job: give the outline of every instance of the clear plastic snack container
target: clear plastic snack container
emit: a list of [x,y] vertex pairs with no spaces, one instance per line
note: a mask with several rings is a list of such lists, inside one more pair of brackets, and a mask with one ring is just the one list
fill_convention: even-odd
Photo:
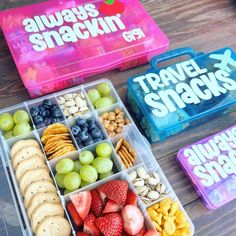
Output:
[[[72,235],[76,235],[76,228],[72,222],[67,210],[66,205],[69,200],[71,195],[78,193],[85,190],[91,190],[111,180],[116,179],[126,180],[132,190],[136,192],[136,190],[129,176],[132,171],[136,170],[140,167],[144,167],[147,173],[154,172],[159,175],[161,183],[166,186],[166,195],[152,203],[146,204],[138,197],[138,206],[144,215],[146,227],[150,229],[154,227],[150,218],[147,212],[147,208],[160,201],[166,198],[170,198],[178,202],[180,209],[185,216],[190,227],[190,235],[194,235],[194,226],[181,204],[153,155],[149,144],[141,134],[137,128],[122,102],[113,86],[109,80],[104,79],[72,88],[37,99],[33,100],[11,107],[1,110],[0,114],[7,112],[11,113],[19,108],[23,108],[28,111],[32,106],[36,106],[42,102],[45,98],[52,100],[58,104],[60,97],[66,94],[80,92],[84,93],[84,94],[87,99],[87,90],[94,88],[102,82],[108,83],[112,89],[111,94],[115,97],[116,101],[113,105],[104,109],[95,109],[88,99],[90,110],[85,114],[81,116],[86,118],[91,117],[95,118],[104,133],[105,139],[104,141],[112,145],[112,160],[114,164],[114,175],[113,175],[72,192],[65,195],[61,189],[58,186],[55,179],[55,167],[58,162],[66,157],[74,160],[78,159],[80,152],[86,150],[94,151],[94,150],[98,143],[95,143],[81,149],[79,148],[71,131],[71,126],[76,118],[69,120],[65,118],[60,122],[69,128],[70,135],[77,150],[52,160],[47,159],[41,140],[41,136],[46,127],[38,129],[33,124],[33,130],[27,134],[11,138],[6,140],[2,134],[1,137],[1,156],[7,178],[11,189],[22,230],[24,235],[33,235],[27,215],[26,209],[23,203],[23,197],[20,192],[19,185],[18,185],[9,152],[14,143],[19,140],[32,138],[37,140],[39,142],[45,156],[45,160],[50,172],[51,177],[52,177],[65,212],[65,215],[68,219],[72,228]],[[126,114],[124,115],[130,119],[130,123],[124,127],[121,133],[109,138],[108,134],[99,119],[100,114],[105,111],[112,111],[118,107]],[[133,166],[127,169],[118,155],[115,150],[115,145],[120,138],[124,138],[137,153],[137,157]]]
[[[190,48],[181,48],[163,54],[153,58],[150,63],[151,68],[142,74],[133,77],[128,80],[127,102],[144,132],[145,135],[151,143],[164,140],[169,137],[200,124],[206,122],[211,119],[235,110],[236,96],[236,56],[234,51],[230,48],[224,48],[208,53],[196,53]],[[163,62],[167,62],[173,59],[179,61],[164,67],[158,65]],[[180,56],[189,56],[188,60],[181,60]]]
[[36,97],[44,95],[83,83],[86,77],[114,69],[124,70],[148,62],[152,56],[162,53],[168,48],[168,39],[148,14],[138,0],[116,0],[114,4],[109,4],[100,0],[71,0],[69,1],[49,1],[13,9],[5,10],[0,13],[0,26],[3,32],[25,87],[29,92],[31,97]]
[[183,148],[177,153],[177,160],[193,184],[194,187],[202,199],[207,208],[211,210],[214,210],[222,206],[236,198],[236,175],[235,158],[236,150],[235,152],[236,144],[236,126],[234,126],[229,128]]

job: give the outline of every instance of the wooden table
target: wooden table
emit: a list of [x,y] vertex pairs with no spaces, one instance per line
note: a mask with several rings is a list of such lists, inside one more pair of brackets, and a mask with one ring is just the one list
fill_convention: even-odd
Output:
[[[181,47],[189,46],[198,51],[208,52],[226,46],[236,48],[236,2],[232,0],[200,0],[196,1],[188,0],[143,0],[141,1],[154,19],[169,37],[171,43],[170,49]],[[231,236],[236,235],[236,201],[232,202],[216,211],[212,212],[206,209],[193,188],[176,162],[176,153],[178,149],[184,145],[191,143],[234,124],[236,119],[236,113],[219,118],[197,128],[191,132],[185,133],[172,138],[165,142],[153,145],[152,148],[154,154],[189,215],[195,224],[196,234],[200,236],[220,235],[224,236],[229,235]],[[2,33],[0,36],[0,109],[30,99],[29,95],[24,88],[14,63],[6,45]],[[123,100],[125,99],[127,78],[140,73],[147,69],[149,65],[145,65],[137,68],[122,72],[113,71],[100,75],[89,78],[88,82],[98,78],[107,77],[113,82]],[[0,9],[5,9],[36,2],[38,0],[0,0]],[[18,235],[12,233],[11,235]]]

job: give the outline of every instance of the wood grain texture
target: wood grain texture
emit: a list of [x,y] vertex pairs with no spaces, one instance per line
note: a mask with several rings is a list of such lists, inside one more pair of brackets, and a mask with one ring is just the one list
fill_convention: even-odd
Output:
[[[150,14],[170,39],[170,49],[181,47],[189,46],[198,51],[208,52],[226,46],[232,47],[236,49],[236,1],[232,0],[200,0],[196,1],[188,0],[143,0],[141,1]],[[191,131],[187,131],[164,142],[152,145],[152,149],[155,156],[194,223],[196,228],[196,235],[201,236],[214,236],[212,235],[232,236],[236,235],[236,201],[232,202],[216,211],[212,212],[206,209],[181,169],[177,164],[175,159],[177,150],[181,147],[235,124],[236,118],[236,113],[218,118],[200,126]],[[27,92],[24,88],[3,36],[0,32],[0,109],[30,99]],[[126,86],[126,82],[129,77],[140,73],[147,69],[149,65],[145,65],[122,72],[114,71],[91,77],[86,81],[92,81],[99,78],[106,77],[110,79],[116,87],[124,102],[125,102]],[[36,0],[0,0],[0,10],[33,3],[40,2]]]

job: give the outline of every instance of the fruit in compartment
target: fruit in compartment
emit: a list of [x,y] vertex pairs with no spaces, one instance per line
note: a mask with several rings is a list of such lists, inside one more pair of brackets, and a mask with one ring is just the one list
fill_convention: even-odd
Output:
[[96,121],[93,117],[87,120],[81,117],[79,117],[75,122],[75,123],[71,128],[72,134],[73,134],[78,145],[80,149],[84,148],[85,147],[101,141],[104,140],[104,136]]
[[57,173],[61,174],[65,174],[69,173],[73,170],[74,166],[74,162],[70,159],[69,158],[65,158],[61,160],[56,164],[55,170],[56,168]]
[[81,169],[80,170],[80,175],[82,180],[88,183],[92,183],[96,182],[97,178],[98,178],[98,174],[96,169],[92,166],[88,165],[83,165]]
[[15,137],[16,136],[26,134],[30,132],[31,131],[31,127],[30,127],[29,123],[23,122],[16,124],[13,129],[13,133]]
[[104,157],[98,157],[96,158],[95,158],[92,164],[92,166],[96,169],[97,173],[101,174],[108,173],[112,170],[113,166],[113,162],[108,158]]
[[89,98],[91,103],[93,104],[96,109],[99,109],[110,106],[116,102],[115,96],[111,95],[111,88],[108,82],[102,82],[96,87],[98,88],[89,89],[87,92]]
[[23,122],[29,123],[30,122],[30,118],[28,113],[24,110],[20,110],[16,111],[13,115],[13,119],[15,124],[17,124]]
[[101,157],[110,157],[112,153],[112,149],[111,145],[105,142],[98,144],[96,148],[96,154]]
[[5,113],[1,115],[0,118],[0,128],[4,131],[9,131],[13,129],[14,123],[13,119],[10,113]]
[[94,156],[92,152],[88,151],[84,151],[80,153],[79,158],[80,162],[82,165],[86,165],[86,164],[88,165],[92,163],[94,159]]
[[64,184],[65,188],[71,191],[73,191],[79,188],[81,183],[81,179],[80,175],[76,172],[71,172],[67,174],[66,174],[64,178]]

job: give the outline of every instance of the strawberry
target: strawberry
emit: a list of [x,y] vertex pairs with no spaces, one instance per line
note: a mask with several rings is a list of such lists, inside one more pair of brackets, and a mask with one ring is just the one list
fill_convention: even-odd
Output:
[[76,236],[90,236],[90,235],[84,232],[77,232]]
[[144,226],[139,233],[135,234],[135,236],[144,236],[147,231],[145,226]]
[[106,197],[107,198],[105,194],[101,192],[99,192],[100,196],[102,200],[102,202],[104,205],[106,201]]
[[146,236],[158,236],[158,233],[153,229],[149,230],[143,235]]
[[92,197],[91,210],[97,218],[98,217],[100,216],[102,211],[103,205],[102,199],[98,191],[96,190],[92,190],[91,193]]
[[71,195],[70,198],[75,208],[82,220],[84,220],[87,216],[90,210],[92,199],[91,193],[88,191],[82,191],[84,192],[79,192],[81,193]]
[[102,213],[105,214],[109,213],[113,213],[121,211],[122,207],[123,206],[118,204],[112,200],[109,199],[106,204],[104,209]]
[[74,206],[72,202],[70,201],[67,205],[67,207],[68,211],[74,222],[77,227],[79,227],[83,224],[83,220],[81,219]]
[[129,190],[128,191],[126,201],[126,205],[133,205],[137,206],[138,197],[137,196],[133,191]]
[[144,225],[144,218],[141,212],[136,206],[132,205],[126,205],[122,210],[122,215],[124,223],[124,228],[125,232],[131,235],[134,235],[140,232]]
[[110,199],[121,205],[124,205],[126,201],[126,199],[128,188],[128,184],[126,181],[120,180],[111,180],[98,188],[98,191],[103,193]]
[[118,213],[110,213],[112,214],[108,214],[95,220],[95,222],[97,226],[100,230],[105,236],[120,236],[122,235],[123,227],[123,220],[120,214]]
[[83,231],[88,234],[91,235],[96,236],[100,236],[101,234],[99,230],[96,226],[95,222],[96,218],[93,214],[89,214],[86,218],[84,222],[84,226]]

